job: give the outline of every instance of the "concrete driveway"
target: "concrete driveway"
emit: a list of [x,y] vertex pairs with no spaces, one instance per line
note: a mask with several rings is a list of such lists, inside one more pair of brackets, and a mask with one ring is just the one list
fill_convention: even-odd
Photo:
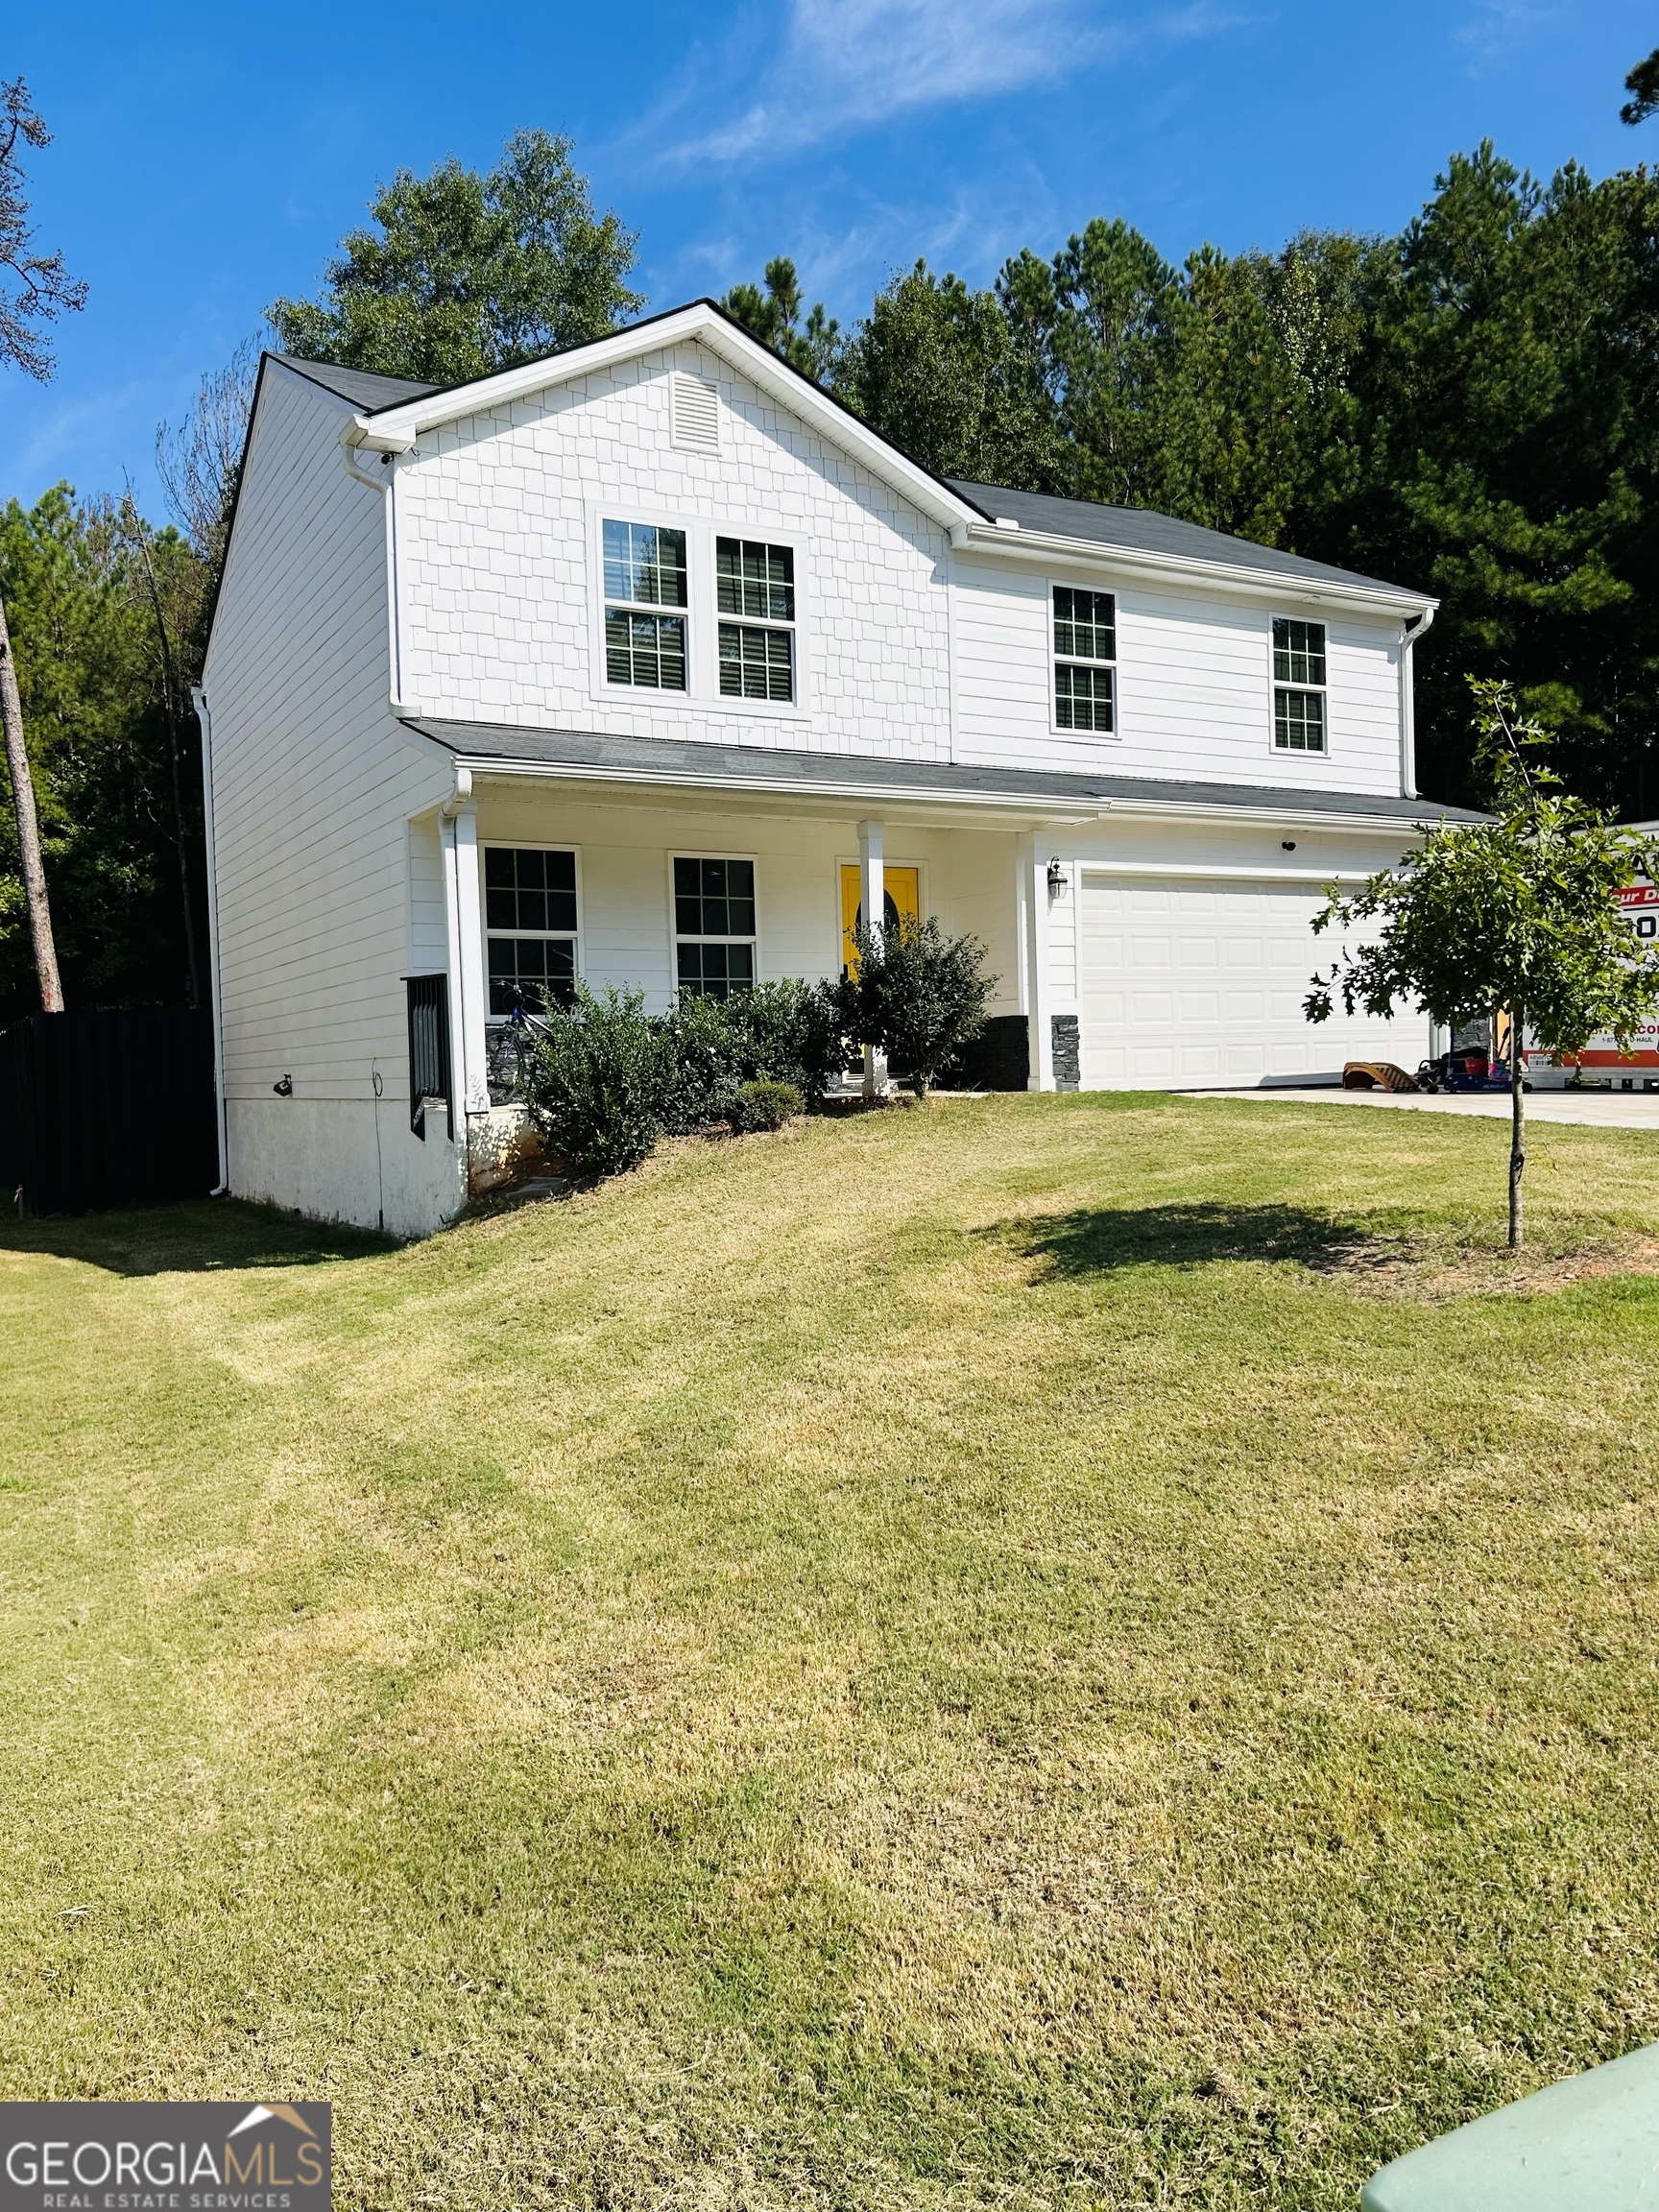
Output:
[[[1287,1088],[1189,1091],[1182,1095],[1245,1099],[1265,1103],[1291,1102],[1438,1113],[1507,1119],[1510,1114],[1510,1098],[1503,1094],[1424,1094],[1347,1091],[1335,1086],[1296,1089]],[[1659,1132],[1659,1093],[1533,1091],[1526,1095],[1527,1121],[1578,1123]]]

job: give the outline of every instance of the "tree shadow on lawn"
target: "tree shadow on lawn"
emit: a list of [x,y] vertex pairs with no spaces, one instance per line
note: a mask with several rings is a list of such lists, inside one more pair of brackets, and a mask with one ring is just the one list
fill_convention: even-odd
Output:
[[394,1240],[370,1232],[295,1217],[272,1208],[228,1199],[197,1201],[74,1216],[0,1220],[0,1253],[42,1253],[96,1266],[129,1278],[173,1273],[307,1266],[383,1254],[396,1248]]
[[1431,1304],[1468,1295],[1547,1295],[1611,1277],[1659,1277],[1659,1239],[1601,1224],[1532,1242],[1519,1254],[1506,1249],[1494,1226],[1485,1233],[1425,1222],[1385,1226],[1346,1221],[1295,1206],[1196,1203],[1121,1209],[1082,1209],[1052,1217],[1003,1222],[983,1233],[1028,1259],[1044,1262],[1046,1279],[1090,1279],[1143,1265],[1194,1269],[1213,1262],[1293,1262],[1358,1294]]
[[1366,1230],[1293,1205],[1192,1203],[1120,1209],[1079,1209],[1065,1214],[1000,1224],[985,1233],[1015,1247],[1023,1257],[1045,1261],[1051,1275],[1084,1278],[1146,1264],[1193,1268],[1217,1261],[1298,1262],[1309,1267],[1331,1267],[1367,1239]]

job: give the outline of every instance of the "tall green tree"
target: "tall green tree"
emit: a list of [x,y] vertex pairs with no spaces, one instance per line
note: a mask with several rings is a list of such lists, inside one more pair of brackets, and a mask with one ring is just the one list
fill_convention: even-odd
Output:
[[1278,254],[1230,257],[1204,246],[1178,271],[1127,223],[1095,220],[1046,263],[1029,251],[1005,263],[998,287],[1005,314],[1038,359],[1065,443],[1071,487],[1081,495],[1113,504],[1144,506],[1274,545],[1282,542],[1356,473],[1347,454],[1353,428],[1344,384],[1348,366],[1364,334],[1358,296],[1366,247],[1347,236],[1304,234]]
[[1621,119],[1628,126],[1638,125],[1659,110],[1659,49],[1655,49],[1630,71],[1625,80],[1625,89],[1632,96],[1621,108]]
[[911,457],[938,474],[1037,490],[1056,490],[1066,479],[1065,452],[1036,358],[1004,315],[995,292],[974,290],[952,273],[938,276],[922,260],[878,294],[870,314],[854,332],[839,367],[835,389],[847,404]]
[[731,288],[719,302],[733,319],[805,375],[822,384],[834,383],[844,353],[839,323],[829,317],[821,301],[803,316],[804,298],[794,261],[780,255],[765,264],[763,287],[744,282]]
[[[178,807],[156,607],[129,519],[114,501],[79,501],[60,484],[27,510],[14,500],[0,513],[0,592],[11,612],[12,641],[65,995],[73,1004],[181,1004],[190,991],[187,936],[180,888],[181,846],[189,854],[192,924],[201,932],[201,791],[193,755],[181,762]],[[147,532],[149,558],[170,638],[189,637],[202,599],[205,565],[176,531]],[[0,1023],[38,1003],[21,880],[9,871],[0,875]],[[12,809],[0,806],[0,852],[10,844]],[[188,681],[188,664],[175,663],[175,682]]]
[[998,301],[1026,358],[1032,360],[1065,446],[1064,467],[1069,488],[1079,494],[1116,505],[1155,505],[1161,496],[1162,395],[1173,350],[1180,289],[1178,276],[1142,235],[1126,224],[1096,219],[1046,262],[1028,250],[1005,264],[998,281]]
[[1659,808],[1654,752],[1659,716],[1659,179],[1639,168],[1597,183],[1570,165],[1545,188],[1485,147],[1454,160],[1423,214],[1368,266],[1367,334],[1351,370],[1360,477],[1353,496],[1334,504],[1300,548],[1424,587],[1443,599],[1442,614],[1419,665],[1423,768],[1429,788],[1449,799],[1474,795],[1462,706],[1461,671],[1511,682],[1525,710],[1540,714],[1558,731],[1561,773],[1586,797],[1642,817]]
[[[31,101],[25,81],[20,77],[0,85],[0,366],[10,365],[43,382],[52,374],[55,360],[41,325],[84,305],[86,285],[69,277],[60,254],[35,251],[20,149],[38,149],[50,144],[50,134]],[[6,751],[13,830],[19,856],[18,885],[29,930],[41,1006],[48,1011],[62,1010],[63,996],[38,829],[37,808],[20,689],[4,592],[0,590],[0,728]]]
[[326,270],[324,296],[312,301],[278,299],[266,312],[284,348],[305,357],[445,385],[467,381],[609,333],[645,303],[627,282],[635,265],[637,239],[612,211],[596,214],[586,179],[574,170],[570,139],[532,130],[514,134],[497,168],[481,175],[450,157],[422,178],[403,169],[369,204],[374,228],[351,230]]

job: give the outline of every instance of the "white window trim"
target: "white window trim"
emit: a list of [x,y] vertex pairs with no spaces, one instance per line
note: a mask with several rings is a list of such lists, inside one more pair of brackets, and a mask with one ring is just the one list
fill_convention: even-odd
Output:
[[[728,848],[688,849],[675,847],[665,853],[666,918],[668,948],[668,995],[671,1005],[679,1000],[678,947],[682,943],[750,943],[754,950],[754,982],[757,985],[764,979],[761,933],[761,865],[759,855],[752,851],[738,851]],[[755,932],[752,938],[732,937],[720,938],[693,937],[683,938],[678,930],[675,884],[675,862],[680,859],[743,861],[753,866],[755,888]]]
[[482,994],[487,1026],[500,1026],[511,1018],[490,1012],[489,939],[493,934],[540,936],[561,940],[571,933],[560,931],[537,932],[492,932],[488,920],[487,854],[492,850],[552,852],[571,854],[574,862],[576,907],[574,973],[578,980],[585,980],[584,949],[586,945],[583,848],[571,842],[502,836],[479,839],[480,855],[478,871],[480,941],[483,964]]
[[[684,703],[693,697],[698,655],[695,615],[696,550],[692,532],[695,526],[665,510],[652,511],[609,505],[589,510],[589,565],[593,649],[593,696],[597,700]],[[664,607],[647,608],[644,603],[627,602],[630,611],[676,615],[685,623],[686,685],[683,690],[611,684],[608,677],[605,632],[608,600],[605,578],[604,525],[606,519],[676,531],[685,534],[687,575],[687,603],[684,608]]]
[[[1266,632],[1267,700],[1266,732],[1267,749],[1273,759],[1282,762],[1329,762],[1335,753],[1331,699],[1332,635],[1328,615],[1324,611],[1314,613],[1287,611],[1282,605],[1269,610]],[[1280,685],[1274,674],[1273,624],[1281,619],[1319,625],[1325,636],[1326,681],[1323,685]],[[1276,741],[1276,692],[1280,688],[1319,692],[1324,701],[1324,749],[1317,752],[1282,747]]]
[[[738,721],[759,719],[788,725],[809,722],[812,710],[813,641],[810,543],[800,532],[756,517],[692,517],[667,500],[647,507],[623,500],[587,500],[586,526],[590,670],[589,696],[595,705],[684,713],[687,707]],[[611,685],[606,676],[603,524],[608,519],[685,532],[688,576],[686,617],[686,690],[677,691]],[[722,694],[719,688],[716,541],[724,536],[788,548],[794,560],[795,622],[761,626],[793,629],[795,699],[787,702],[740,698]]]
[[[1123,742],[1123,695],[1120,675],[1122,663],[1121,615],[1123,599],[1115,583],[1097,578],[1049,574],[1045,580],[1046,675],[1049,734],[1063,743],[1091,744],[1119,744]],[[1113,662],[1079,662],[1067,655],[1068,665],[1110,666],[1113,671],[1114,728],[1108,732],[1079,730],[1059,723],[1056,676],[1061,657],[1057,651],[1054,595],[1057,589],[1091,591],[1114,599],[1114,626],[1118,651]]]
[[[800,551],[791,539],[781,535],[715,529],[710,538],[710,554],[713,588],[713,628],[711,632],[716,691],[723,706],[766,706],[794,708],[802,686],[799,619],[801,609],[800,580],[803,566]],[[787,551],[791,554],[791,592],[795,613],[786,621],[771,617],[737,615],[723,612],[718,605],[719,577],[718,572],[719,544],[722,538]],[[746,699],[720,690],[719,632],[725,626],[786,632],[790,639],[791,670],[791,698],[786,702]]]

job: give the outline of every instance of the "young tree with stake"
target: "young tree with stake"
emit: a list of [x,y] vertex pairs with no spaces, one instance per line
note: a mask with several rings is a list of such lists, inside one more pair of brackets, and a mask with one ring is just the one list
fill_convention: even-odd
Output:
[[1365,930],[1370,940],[1342,953],[1328,974],[1316,974],[1304,1009],[1311,1022],[1328,1020],[1339,996],[1345,1009],[1387,1017],[1398,1008],[1419,1006],[1444,1027],[1509,1015],[1511,1118],[1508,1244],[1518,1250],[1524,1239],[1525,1038],[1529,1028],[1544,1050],[1557,1056],[1576,1054],[1598,1032],[1611,1032],[1624,1050],[1659,999],[1659,954],[1634,938],[1615,897],[1638,870],[1652,871],[1646,840],[1567,792],[1537,757],[1550,741],[1538,720],[1519,713],[1511,689],[1501,682],[1470,680],[1476,703],[1477,762],[1485,776],[1495,812],[1489,821],[1428,828],[1421,847],[1348,898],[1334,890],[1313,927]]

